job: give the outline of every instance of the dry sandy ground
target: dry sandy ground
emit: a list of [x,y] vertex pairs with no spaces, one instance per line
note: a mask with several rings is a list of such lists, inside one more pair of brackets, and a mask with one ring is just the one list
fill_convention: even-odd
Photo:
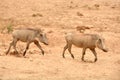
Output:
[[[0,80],[120,80],[120,43],[119,45],[120,37],[120,0],[0,0],[0,40]],[[65,44],[64,36],[66,32],[77,32],[75,28],[75,27],[79,25],[80,26],[84,25],[85,26],[90,27],[90,29],[85,31],[85,33],[96,33],[104,37],[106,41],[106,45],[110,51],[106,53],[104,52],[103,52],[97,48],[96,50],[98,54],[98,60],[95,64],[91,62],[95,59],[92,53],[88,50],[87,49],[87,54],[85,55],[85,59],[89,62],[82,62],[81,59],[81,53],[82,49],[73,46],[72,51],[75,57],[74,61],[66,50],[66,52],[65,56],[67,57],[63,60],[62,55],[63,48]],[[49,45],[47,46],[41,43],[41,45],[45,51],[45,56],[41,55],[41,51],[33,44],[30,45],[30,48],[27,53],[25,58],[21,56],[9,55],[6,56],[5,53],[8,48],[9,44],[12,40],[12,38],[11,33],[7,34],[7,30],[10,27],[14,28],[23,27],[42,28],[47,34],[48,39],[49,41]],[[24,51],[26,44],[22,42],[18,42],[17,46],[17,50],[21,53]],[[11,53],[14,51],[13,49],[9,52]]]

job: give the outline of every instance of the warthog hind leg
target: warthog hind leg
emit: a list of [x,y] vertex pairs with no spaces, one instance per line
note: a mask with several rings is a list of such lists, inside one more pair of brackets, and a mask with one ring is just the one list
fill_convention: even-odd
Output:
[[65,52],[68,47],[67,43],[65,47],[64,46],[63,55],[62,53],[63,58],[65,58],[64,53],[65,55]]

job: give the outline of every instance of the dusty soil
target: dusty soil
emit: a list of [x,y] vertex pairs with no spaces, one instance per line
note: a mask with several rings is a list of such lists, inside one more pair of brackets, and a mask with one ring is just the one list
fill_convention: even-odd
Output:
[[[0,40],[0,80],[120,80],[120,43],[119,45],[120,37],[120,0],[0,0]],[[85,33],[96,33],[104,37],[106,41],[106,46],[110,50],[106,53],[102,51],[97,48],[96,50],[98,54],[98,61],[95,63],[93,63],[94,57],[91,51],[87,50],[87,54],[85,56],[85,60],[86,58],[87,62],[82,62],[81,59],[81,53],[82,49],[73,46],[72,51],[75,57],[74,61],[66,50],[66,52],[65,56],[67,57],[63,60],[62,55],[63,48],[65,45],[65,41],[64,36],[66,32],[77,32],[76,30],[76,26],[86,26],[91,28],[87,30],[86,29]],[[21,27],[43,28],[46,33],[49,41],[49,45],[47,46],[41,43],[41,45],[45,52],[45,56],[41,55],[41,51],[33,44],[30,45],[30,49],[28,51],[25,58],[21,56],[11,55],[9,53],[6,57],[5,53],[9,46],[9,44],[12,40],[11,31],[15,28],[19,28]],[[18,42],[17,46],[17,50],[22,54],[25,48],[26,44],[22,42]],[[14,51],[13,49],[9,52],[12,54]]]

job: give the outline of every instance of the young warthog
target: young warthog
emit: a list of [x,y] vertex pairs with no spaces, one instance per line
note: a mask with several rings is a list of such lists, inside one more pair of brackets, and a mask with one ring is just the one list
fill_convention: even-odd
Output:
[[67,48],[69,52],[70,53],[72,58],[74,59],[74,57],[72,53],[71,54],[71,50],[72,44],[78,47],[83,48],[82,54],[82,58],[81,58],[83,62],[84,60],[84,56],[87,48],[89,48],[93,53],[95,57],[94,63],[95,62],[97,61],[97,54],[95,50],[96,46],[97,47],[105,52],[107,52],[108,51],[105,46],[104,41],[104,39],[100,36],[96,34],[85,34],[81,33],[77,34],[71,33],[67,33],[66,37],[65,38],[67,43],[65,47],[64,46],[63,54],[62,55],[64,59],[66,57],[64,55]]
[[23,42],[27,42],[27,45],[25,50],[23,54],[24,57],[26,53],[26,52],[29,48],[30,43],[34,42],[35,45],[41,50],[43,55],[44,55],[44,52],[39,43],[36,39],[37,38],[41,41],[39,42],[45,43],[43,44],[48,45],[48,41],[46,37],[46,34],[41,31],[41,29],[37,30],[38,29],[25,28],[27,29],[18,29],[13,31],[12,35],[13,37],[13,41],[11,42],[9,47],[6,53],[6,56],[8,54],[11,48],[12,45],[14,49],[17,54],[18,52],[16,49],[16,44],[18,40],[19,42],[19,40]]

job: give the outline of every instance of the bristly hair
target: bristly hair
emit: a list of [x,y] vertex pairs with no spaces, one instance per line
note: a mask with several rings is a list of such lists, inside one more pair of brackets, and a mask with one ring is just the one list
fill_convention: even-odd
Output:
[[17,30],[25,30],[23,29],[28,30],[39,32],[41,32],[43,31],[39,28],[31,28],[27,27],[29,28],[17,28]]

